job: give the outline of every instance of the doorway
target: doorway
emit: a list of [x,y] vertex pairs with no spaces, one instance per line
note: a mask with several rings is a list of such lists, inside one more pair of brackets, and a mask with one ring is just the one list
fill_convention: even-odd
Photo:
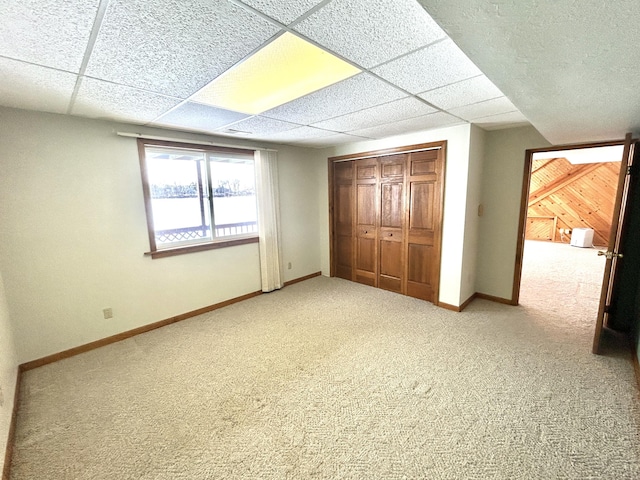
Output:
[[546,317],[562,318],[567,327],[593,329],[597,315],[605,265],[604,259],[598,256],[598,247],[606,249],[613,217],[624,142],[613,142],[541,149],[527,151],[521,217],[521,236],[517,260],[513,299],[524,307],[542,311]]

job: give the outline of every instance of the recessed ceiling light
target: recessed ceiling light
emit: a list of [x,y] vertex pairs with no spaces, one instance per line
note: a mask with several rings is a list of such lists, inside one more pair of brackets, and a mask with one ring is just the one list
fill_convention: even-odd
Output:
[[318,47],[290,33],[286,32],[244,61],[216,78],[191,97],[193,101],[226,109],[249,114],[258,114],[360,73],[361,70],[338,58]]

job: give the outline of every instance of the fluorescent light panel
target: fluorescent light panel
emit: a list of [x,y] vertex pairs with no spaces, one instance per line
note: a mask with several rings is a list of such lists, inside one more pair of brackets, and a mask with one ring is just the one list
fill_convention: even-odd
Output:
[[240,64],[222,74],[191,97],[193,101],[226,109],[249,114],[258,114],[358,74],[361,70],[290,33],[286,32]]

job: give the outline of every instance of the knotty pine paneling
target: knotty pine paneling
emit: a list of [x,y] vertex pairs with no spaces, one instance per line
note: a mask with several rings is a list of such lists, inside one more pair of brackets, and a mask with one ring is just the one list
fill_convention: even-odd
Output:
[[[570,236],[560,234],[560,229],[589,228],[594,229],[594,245],[602,246],[607,244],[613,212],[617,182],[621,162],[610,162],[597,164],[573,165],[563,158],[533,161],[526,234],[527,239],[563,241],[568,244]],[[552,233],[555,224],[555,235]]]

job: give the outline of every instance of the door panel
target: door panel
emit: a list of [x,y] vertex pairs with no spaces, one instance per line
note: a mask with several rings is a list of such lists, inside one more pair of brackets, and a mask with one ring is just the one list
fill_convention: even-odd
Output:
[[407,154],[383,157],[380,161],[380,228],[378,232],[379,246],[379,264],[378,287],[404,294],[403,286],[404,282],[405,260],[403,253],[404,241],[404,231],[403,227],[405,203],[404,194],[404,180]]
[[407,219],[406,258],[407,267],[406,294],[412,296],[436,303],[438,294],[440,255],[440,234],[442,219],[442,200],[443,162],[440,156],[442,150],[429,150],[429,151],[410,153],[407,181],[407,186],[409,193],[409,208],[405,214]]
[[381,186],[381,219],[380,223],[382,228],[402,228],[403,212],[403,183],[383,183]]
[[430,262],[431,246],[416,244],[410,245],[408,254],[409,258],[408,280],[411,282],[424,284],[430,286],[431,276],[431,266]]
[[336,256],[335,275],[341,278],[352,280],[353,262],[352,264],[353,250],[353,236],[337,235],[336,240],[336,248],[335,252]]
[[377,286],[377,231],[377,188],[378,166],[377,159],[356,160],[356,188],[357,196],[355,218],[356,237],[355,278],[357,282],[373,286]]
[[402,289],[402,284],[404,265],[403,256],[403,243],[399,241],[380,240],[380,269],[378,285],[381,288],[401,293]]
[[350,184],[348,185],[337,185],[336,204],[336,216],[337,224],[341,226],[348,226],[351,232],[352,218],[352,188]]
[[412,176],[431,175],[437,175],[437,164],[436,166],[437,156],[433,158],[433,155],[423,155],[418,158],[414,158],[411,162],[410,175]]
[[380,162],[380,177],[381,181],[404,181],[404,175],[406,164],[406,154],[399,155],[393,155],[381,157]]
[[360,235],[357,239],[356,281],[368,285],[375,286],[375,273],[376,269],[375,260],[375,238],[373,234],[371,238],[365,238]]
[[627,205],[630,183],[630,176],[627,172],[633,161],[634,151],[638,148],[638,144],[633,141],[631,132],[625,138],[623,157],[621,163],[616,197],[609,241],[607,248],[603,282],[592,349],[592,353],[599,353],[602,346],[602,331],[608,322],[608,310],[615,300],[619,280],[618,269],[618,257],[624,255],[620,250],[622,238],[627,221]]
[[431,283],[433,277],[432,266],[433,246],[425,245],[414,243],[409,245],[408,256],[407,290],[407,294],[414,297],[425,299],[433,298],[434,289]]
[[409,227],[411,231],[426,230],[432,232],[434,229],[434,207],[435,201],[434,197],[435,190],[434,182],[411,182],[410,187],[410,200]]
[[374,159],[366,159],[362,160],[356,161],[357,180],[376,180],[377,176],[377,161]]
[[334,200],[333,229],[334,241],[333,250],[334,256],[333,261],[334,273],[337,277],[344,278],[349,280],[353,280],[353,247],[354,237],[353,233],[354,227],[353,218],[354,196],[354,189],[353,185],[354,175],[354,161],[348,162],[333,163],[334,180]]
[[376,223],[376,184],[357,184],[357,225],[364,227],[369,226],[373,229]]

